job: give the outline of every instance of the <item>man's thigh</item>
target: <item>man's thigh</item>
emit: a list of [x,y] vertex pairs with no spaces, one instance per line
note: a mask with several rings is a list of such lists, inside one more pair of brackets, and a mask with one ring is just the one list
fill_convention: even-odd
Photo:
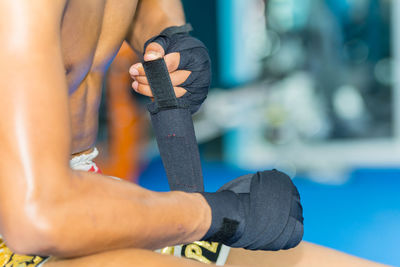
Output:
[[[225,266],[248,266],[257,267],[282,266],[311,267],[315,266],[322,267],[329,266],[374,267],[385,266],[368,261],[324,247],[306,242],[302,242],[299,246],[290,250],[274,252],[260,251],[252,251],[241,249],[232,249]],[[193,267],[205,267],[210,265],[197,262],[192,260],[165,255],[146,250],[134,249],[124,249],[97,254],[79,258],[64,260],[53,260],[45,264],[44,267],[67,267],[72,266],[77,267],[90,266],[109,267],[132,266],[148,266],[167,267],[171,266],[178,267],[184,266]]]
[[279,266],[314,267],[321,267],[330,266],[334,267],[338,266],[365,267],[385,266],[362,259],[331,249],[303,241],[296,248],[274,252],[270,251],[252,251],[241,249],[231,249],[229,256],[227,260],[227,264],[234,264],[258,267]]
[[[144,267],[148,266],[155,267],[204,267],[211,266],[196,261],[167,255],[163,255],[158,253],[146,250],[136,249],[125,249],[121,250],[116,250],[73,259],[53,259],[44,264],[43,267],[85,267],[89,266],[108,267],[119,267],[123,266],[129,267],[133,266]],[[234,265],[225,265],[229,267]]]

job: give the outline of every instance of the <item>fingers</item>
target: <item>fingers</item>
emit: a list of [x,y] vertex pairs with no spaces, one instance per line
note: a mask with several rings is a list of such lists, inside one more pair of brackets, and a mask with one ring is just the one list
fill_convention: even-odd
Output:
[[[171,80],[175,93],[176,97],[182,97],[187,91],[183,88],[177,86],[179,85],[186,81],[186,80],[190,75],[192,71],[182,70],[177,70],[179,65],[180,59],[180,53],[176,52],[167,54],[164,58]],[[151,97],[153,96],[143,67],[142,63],[137,63],[132,65],[129,72],[134,81],[132,84],[132,88],[138,93]],[[158,59],[164,55],[164,51],[161,46],[157,43],[153,42],[148,45],[144,56],[144,60],[146,61]]]
[[[178,68],[180,60],[180,55],[178,52],[174,52],[174,53],[167,54],[164,58],[167,68],[170,73],[176,71]],[[144,76],[145,74],[145,72],[142,63],[137,63],[133,65],[132,65],[129,71],[129,72],[133,79],[134,77],[135,76]]]
[[[132,84],[132,88],[138,93],[149,97],[153,97],[151,90],[149,85],[141,84],[140,84],[136,81],[135,80]],[[186,90],[184,88],[180,87],[174,87],[174,89],[176,97],[180,97],[184,95],[186,92]]]
[[165,62],[167,66],[168,71],[171,72],[176,71],[178,68],[180,61],[180,54],[179,52],[176,52],[168,54],[164,57]]
[[149,61],[157,59],[163,57],[165,54],[164,50],[161,45],[155,42],[151,42],[146,48],[144,55],[144,59],[145,61]]
[[[170,73],[170,75],[171,81],[173,86],[177,86],[181,84],[186,81],[186,80],[189,76],[191,73],[191,71],[184,70],[181,70]],[[135,80],[140,84],[149,85],[148,81],[146,76],[142,76],[140,75],[138,76],[134,76],[133,79]]]

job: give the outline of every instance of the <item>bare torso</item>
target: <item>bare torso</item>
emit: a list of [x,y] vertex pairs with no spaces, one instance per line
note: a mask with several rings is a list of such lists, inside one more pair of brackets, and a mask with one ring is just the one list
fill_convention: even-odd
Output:
[[94,145],[97,133],[98,125],[98,112],[103,78],[109,64],[118,51],[127,34],[135,12],[137,1],[133,0],[69,0],[66,6],[63,18],[61,32],[62,48],[69,93],[69,102],[72,127],[72,153],[75,154],[89,149]]

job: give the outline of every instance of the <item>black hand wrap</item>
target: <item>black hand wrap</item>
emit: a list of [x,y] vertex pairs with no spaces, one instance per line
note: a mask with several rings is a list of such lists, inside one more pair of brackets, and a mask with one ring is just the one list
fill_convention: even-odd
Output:
[[202,240],[221,242],[232,247],[240,247],[252,250],[272,250],[287,249],[295,247],[301,240],[303,235],[303,225],[302,208],[299,193],[289,177],[283,173],[275,170],[269,171],[259,172],[253,175],[248,175],[240,177],[223,186],[217,193],[202,193],[210,205],[212,212],[212,223],[210,229]]
[[152,91],[154,96],[154,102],[147,105],[151,115],[151,119],[160,153],[171,190],[176,190],[188,192],[197,192],[204,191],[203,181],[200,158],[191,115],[189,108],[181,99],[176,99],[167,68],[163,59],[159,59],[152,61],[144,62],[143,65]]
[[210,60],[207,49],[201,41],[189,35],[189,32],[193,29],[189,23],[182,26],[176,26],[167,28],[161,32],[158,36],[153,37],[146,42],[144,46],[144,51],[146,51],[146,46],[152,42],[156,42],[162,46],[166,54],[176,52],[180,52],[180,63],[177,70],[186,70],[191,71],[191,73],[185,82],[177,86],[183,87],[187,91],[184,96],[180,97],[189,105],[192,114],[196,112],[204,101],[206,99],[211,80],[211,67]]

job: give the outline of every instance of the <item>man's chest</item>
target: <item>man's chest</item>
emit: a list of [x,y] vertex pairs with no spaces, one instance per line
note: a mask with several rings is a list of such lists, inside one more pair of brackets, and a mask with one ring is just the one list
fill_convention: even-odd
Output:
[[61,35],[62,51],[66,75],[70,94],[74,93],[86,79],[89,73],[104,73],[107,67],[117,52],[126,36],[128,30],[132,22],[136,6],[136,1],[126,0],[70,0],[66,7],[61,29]]

